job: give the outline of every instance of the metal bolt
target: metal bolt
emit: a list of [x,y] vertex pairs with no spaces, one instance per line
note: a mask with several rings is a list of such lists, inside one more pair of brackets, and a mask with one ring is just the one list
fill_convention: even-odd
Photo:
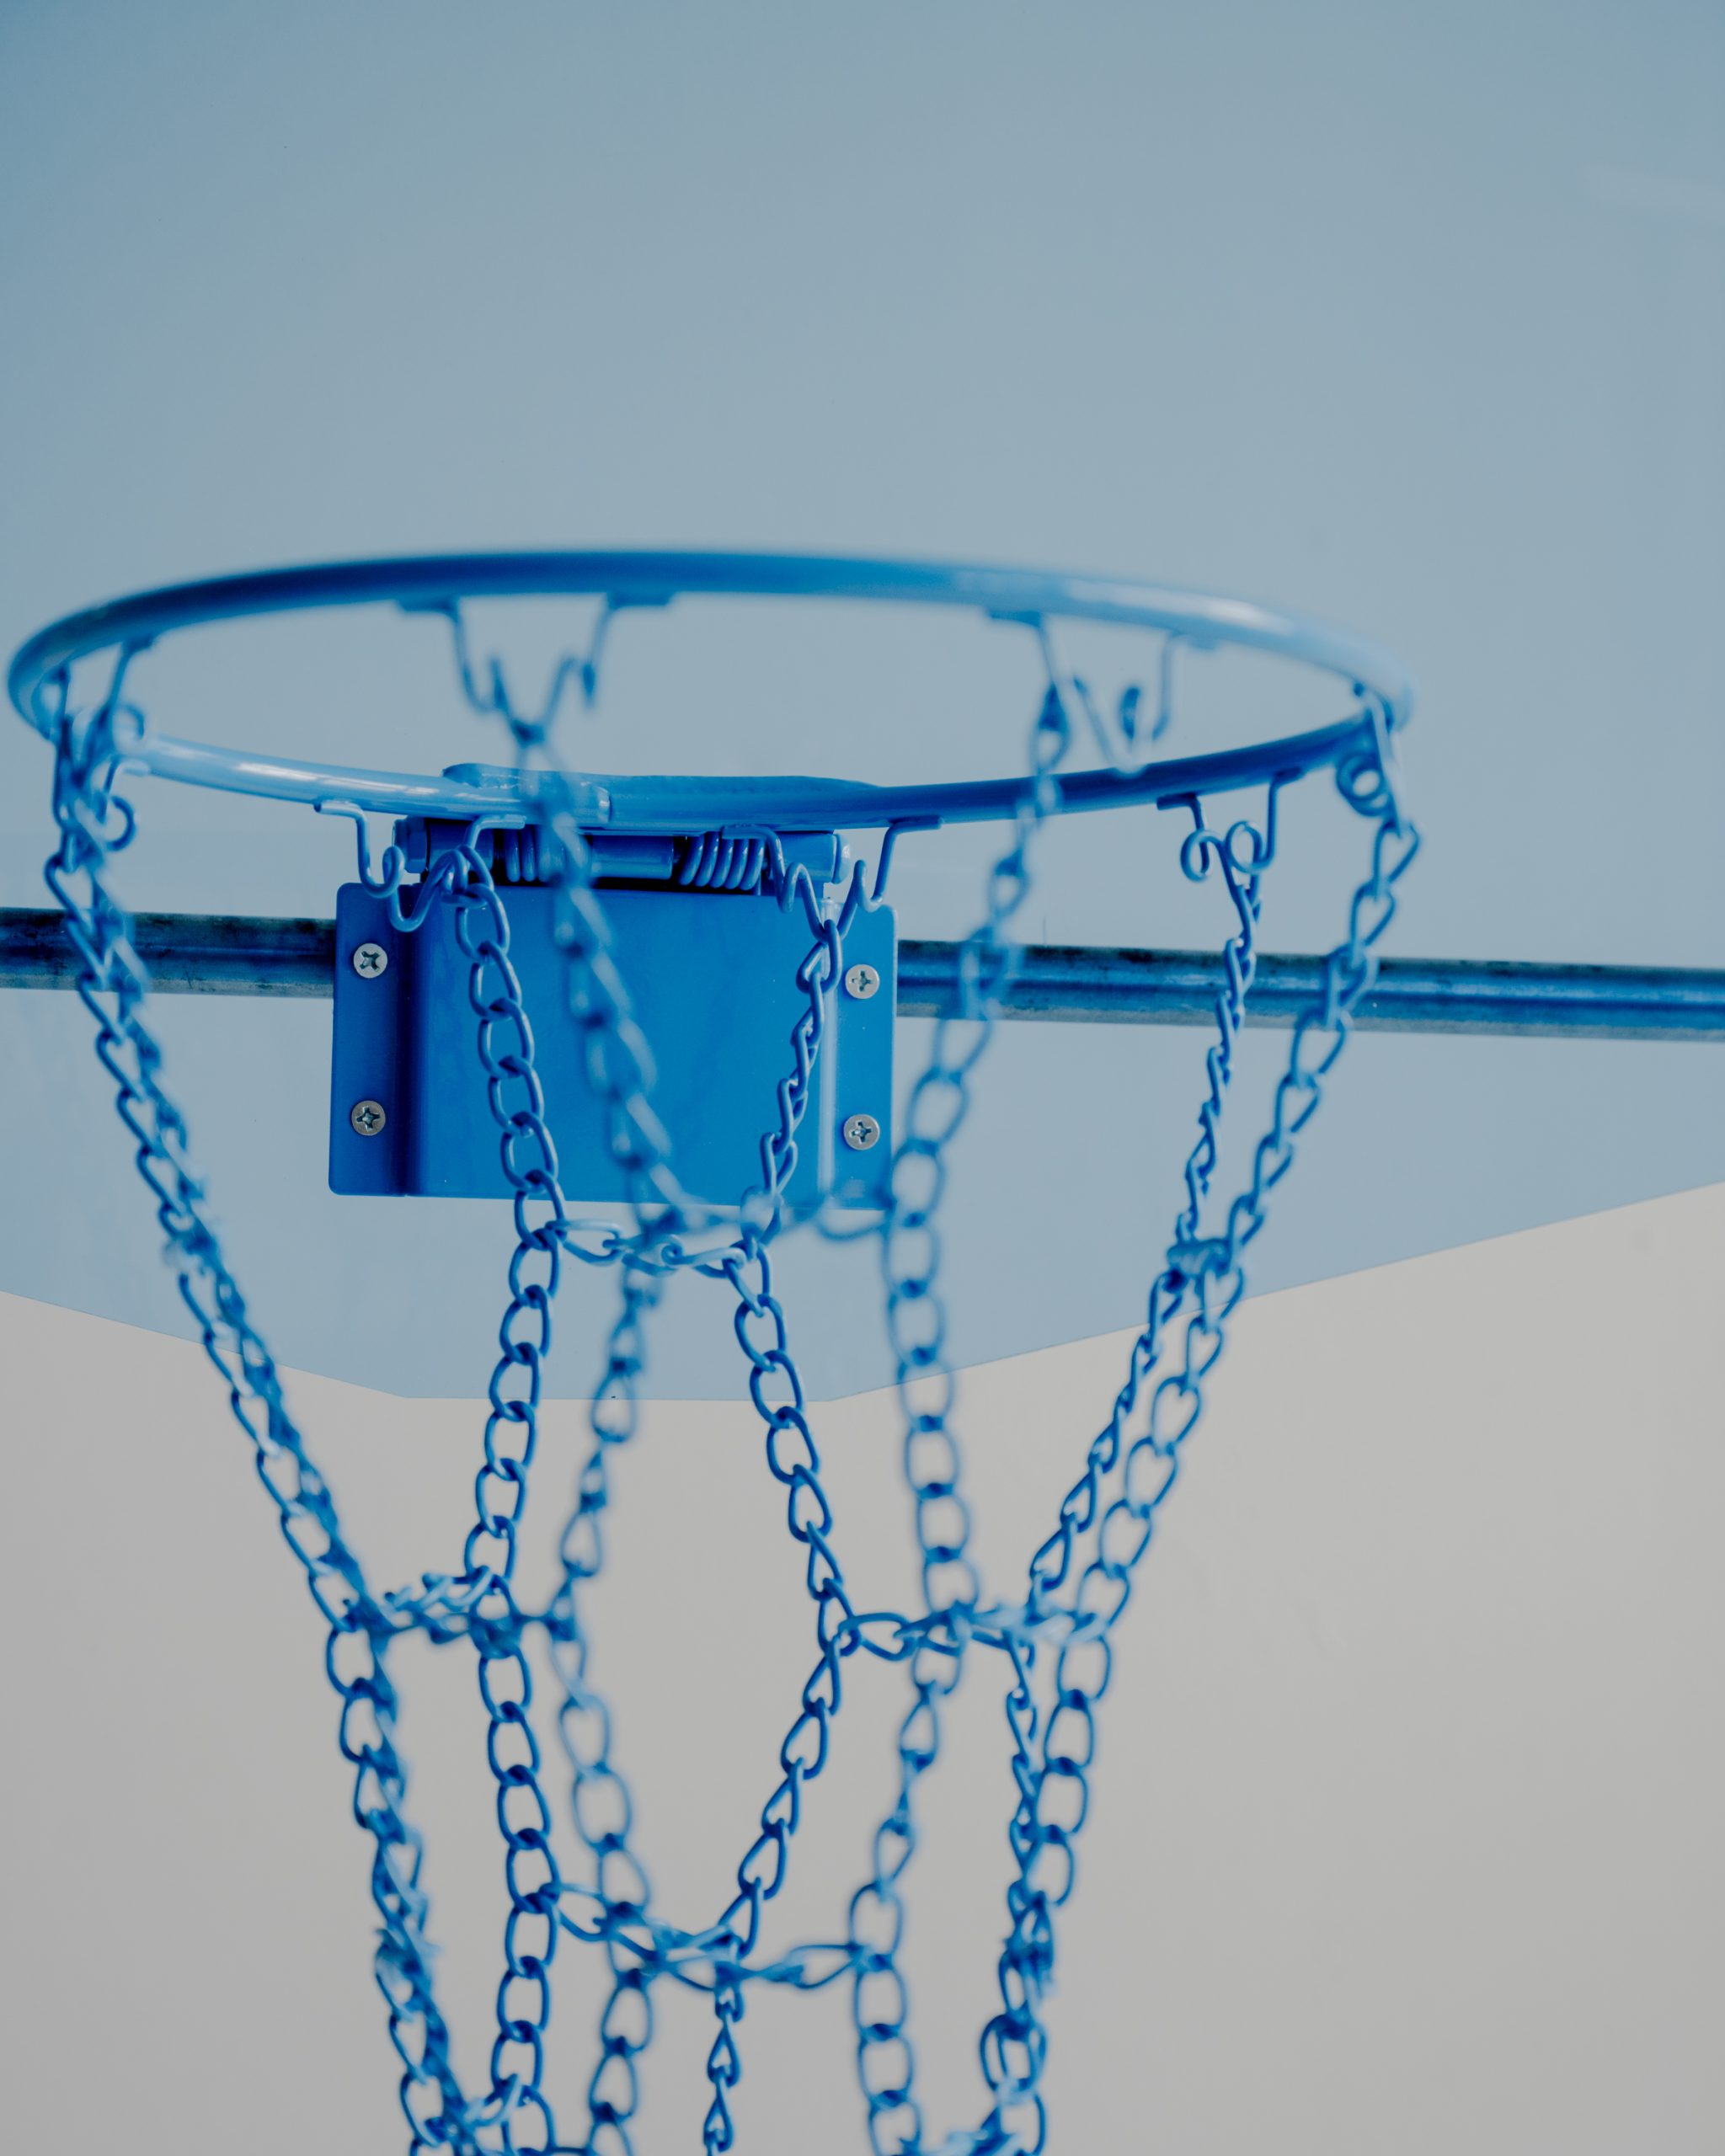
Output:
[[[881,978],[878,970],[870,965],[860,963],[848,968],[844,975],[844,985],[848,994],[857,1000],[868,1000],[875,995],[880,987]],[[867,1143],[874,1142],[872,1137]]]
[[386,1110],[379,1102],[370,1098],[360,1100],[351,1109],[350,1118],[350,1125],[358,1134],[366,1137],[372,1137],[382,1132],[387,1122]]
[[850,1149],[859,1151],[872,1149],[878,1142],[881,1134],[880,1125],[875,1118],[867,1114],[856,1114],[846,1118],[842,1126],[841,1134],[846,1144]]
[[366,942],[355,947],[350,962],[355,973],[366,979],[376,978],[386,969],[389,962],[387,948],[374,942]]

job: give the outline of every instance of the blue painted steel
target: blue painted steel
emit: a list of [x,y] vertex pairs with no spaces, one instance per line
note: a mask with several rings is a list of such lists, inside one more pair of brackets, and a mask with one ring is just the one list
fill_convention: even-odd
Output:
[[[793,1029],[806,1003],[796,975],[809,949],[804,923],[768,895],[619,888],[603,895],[615,957],[656,1065],[655,1113],[677,1135],[678,1177],[690,1194],[715,1206],[734,1207],[760,1176],[760,1139],[777,1122],[776,1090],[786,1070]],[[338,893],[329,1161],[330,1187],[339,1194],[504,1198],[510,1194],[483,1073],[472,1057],[467,957],[458,941],[457,900],[441,898],[411,934],[397,931],[386,900],[357,883]],[[827,1199],[844,1207],[879,1207],[891,1151],[895,966],[893,915],[886,907],[859,915],[846,940],[846,963],[874,967],[882,987],[871,999],[836,995],[786,1201],[797,1212]],[[499,889],[564,1192],[581,1204],[622,1204],[631,1193],[585,1070],[585,1041],[564,1003],[563,961],[555,940],[555,890],[540,886]],[[874,1118],[882,1137],[861,1151],[842,1142],[843,1123],[858,1113]],[[355,1132],[350,1112],[366,1099],[382,1104],[387,1120],[376,1136]],[[353,951],[369,942],[389,954],[385,971],[368,979],[354,970]]]
[[[707,1994],[714,2014],[702,2141],[711,2156],[732,2148],[747,2001],[758,1986],[849,1983],[859,2098],[877,2156],[1039,2156],[1049,2140],[1044,2087],[1060,1912],[1076,1887],[1099,1709],[1111,1677],[1114,1638],[1246,1287],[1246,1262],[1347,1042],[1418,842],[1383,763],[1387,734],[1374,725],[1335,773],[1370,838],[1343,936],[1309,985],[1257,1144],[1221,1149],[1238,1041],[1258,973],[1260,892],[1275,862],[1275,784],[1263,814],[1215,828],[1194,794],[1181,868],[1220,892],[1231,915],[1195,1135],[1121,1386],[1017,1592],[990,1594],[971,1542],[948,1352],[939,1218],[949,1155],[1020,958],[1012,942],[1076,725],[1071,685],[1050,679],[977,926],[959,949],[955,1011],[939,1015],[884,1173],[877,1239],[920,1565],[918,1594],[904,1610],[859,1607],[848,1580],[773,1262],[805,1145],[820,1145],[842,973],[880,921],[858,872],[832,908],[804,863],[775,864],[767,894],[637,894],[708,915],[781,908],[804,947],[756,1179],[735,1212],[717,1217],[685,1184],[612,910],[632,894],[595,891],[579,789],[542,774],[533,846],[556,929],[513,935],[510,912],[541,903],[532,885],[508,899],[467,826],[408,884],[398,851],[364,885],[394,940],[455,933],[437,1002],[459,987],[515,1230],[470,1512],[454,1562],[387,1592],[370,1582],[289,1411],[278,1373],[227,1261],[146,1015],[146,982],[108,873],[137,830],[120,786],[134,745],[122,663],[96,706],[61,705],[54,723],[56,849],[46,873],[83,962],[77,988],[184,1294],[320,1614],[357,1822],[371,1839],[376,1956],[413,2156],[630,2156],[655,1989],[673,1983]],[[589,1667],[586,1588],[604,1566],[611,1454],[635,1435],[649,1332],[664,1283],[680,1272],[729,1299],[745,1385],[808,1591],[811,1660],[724,1905],[685,1927],[665,1917],[644,1864],[610,1713]],[[939,1756],[946,1705],[974,1649],[1004,1657],[1012,1771],[1004,1943],[995,1959],[1000,2004],[980,2032],[984,2115],[937,2144],[925,2127],[900,1954],[922,1781]],[[438,1997],[419,1837],[408,1814],[391,1652],[405,1632],[475,1655],[507,1897],[490,2058],[471,2083],[457,2071]],[[787,1884],[806,1801],[833,1758],[832,1725],[869,1660],[903,1664],[911,1694],[897,1735],[895,1785],[839,1935],[766,1952],[767,1908]],[[617,1310],[549,1601],[526,1602],[518,1581],[519,1531],[535,1468],[541,1394],[559,1284],[570,1264],[612,1272]],[[628,1201],[623,1224],[595,1230],[569,1212],[526,985],[553,960],[551,1008],[579,1032],[581,1069]],[[560,2131],[544,2074],[556,1954],[571,1939],[600,1948],[610,1973],[583,2121]],[[548,1656],[567,1795],[557,1827],[534,1693],[540,1645]],[[419,1027],[410,960],[397,1015],[360,1028],[366,1078]],[[696,875],[747,875],[750,857],[702,848]],[[525,753],[537,723],[505,710]]]
[[[210,579],[136,595],[66,617],[36,633],[15,654],[8,680],[13,702],[27,720],[51,738],[61,687],[77,661],[103,652],[137,653],[167,634],[215,622],[302,609],[382,604],[458,616],[461,600],[552,595],[596,595],[611,609],[662,606],[681,595],[803,597],[964,608],[1035,629],[1055,672],[1049,625],[1073,619],[1136,627],[1201,648],[1228,643],[1274,654],[1337,679],[1359,707],[1334,724],[1236,750],[1151,762],[1129,753],[1122,767],[1076,772],[1061,779],[1059,807],[1067,813],[1242,788],[1344,761],[1379,723],[1386,734],[1404,724],[1413,704],[1407,675],[1388,654],[1338,630],[1249,602],[1120,579],[987,567],[805,556],[598,552],[462,555],[324,564]],[[1016,775],[948,784],[878,787],[824,778],[582,776],[572,779],[574,809],[585,826],[681,833],[746,821],[780,829],[883,828],[898,821],[1010,820],[1025,785]],[[180,739],[148,729],[128,744],[132,760],[163,779],[312,805],[339,800],[370,810],[469,820],[522,805],[522,787],[509,772],[483,781],[315,765]],[[460,664],[471,695],[485,709],[501,708],[474,681],[462,645]],[[592,680],[593,655],[559,671]],[[1069,701],[1087,702],[1081,685],[1064,677]]]

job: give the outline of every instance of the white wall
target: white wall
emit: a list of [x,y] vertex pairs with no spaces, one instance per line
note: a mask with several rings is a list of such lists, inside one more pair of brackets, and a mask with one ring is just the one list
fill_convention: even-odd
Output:
[[[1080,1895],[1065,1927],[1049,2080],[1056,2149],[1421,2156],[1712,2151],[1725,2143],[1721,1801],[1725,1792],[1717,1281],[1725,1191],[1716,1188],[1271,1296],[1245,1305],[1201,1439],[1124,1626]],[[349,1821],[317,1625],[209,1374],[184,1344],[10,1297],[0,1299],[8,1475],[3,1582],[8,1658],[0,2024],[14,2147],[356,2156],[401,2144],[380,2006],[370,1986],[363,1841]],[[793,1559],[745,1410],[660,1407],[620,1468],[612,1580],[595,1599],[600,1658],[665,1908],[690,1924],[716,1913],[810,1652]],[[989,2007],[1008,1793],[995,1668],[974,1669],[932,1797],[910,1951],[931,2109],[943,2127],[975,2112],[974,2031]],[[501,1888],[466,1650],[403,1656],[450,2003],[475,2072],[496,1965]],[[294,1395],[371,1559],[393,1578],[454,1558],[479,1420],[469,1404],[406,1403],[307,1378]],[[1110,1337],[969,1373],[962,1400],[986,1556],[1006,1589],[1111,1391],[1124,1342]],[[750,1999],[737,2108],[745,2152],[860,2149],[842,1993]],[[887,1788],[898,1677],[879,1667],[857,1671],[780,1936],[832,1936]],[[890,1403],[872,1396],[820,1412],[846,1566],[867,1605],[910,1587]],[[672,1998],[642,2118],[644,2151],[697,2148],[706,2017]],[[574,2138],[593,1979],[571,1959],[555,2077]],[[557,1406],[542,1476],[542,1540],[576,1445],[577,1412]]]

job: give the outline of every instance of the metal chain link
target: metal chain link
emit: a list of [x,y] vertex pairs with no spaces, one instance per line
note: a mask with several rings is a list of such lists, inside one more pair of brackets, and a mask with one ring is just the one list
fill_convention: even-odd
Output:
[[123,751],[116,722],[142,723],[122,698],[130,650],[121,652],[103,702],[83,721],[71,709],[69,681],[60,676],[52,807],[61,839],[45,872],[83,963],[77,991],[96,1025],[96,1055],[115,1086],[116,1111],[135,1144],[135,1166],[152,1195],[182,1298],[193,1316],[205,1353],[225,1382],[231,1413],[253,1446],[257,1471],[327,1625],[325,1666],[341,1704],[339,1746],[355,1772],[352,1812],[375,1844],[370,1887],[381,1925],[373,1964],[402,2071],[398,2092],[414,2149],[474,2149],[464,2094],[451,2065],[448,2030],[438,2006],[426,1929],[430,1907],[420,1881],[424,1844],[404,1812],[408,1772],[395,1744],[399,1704],[386,1662],[394,1624],[371,1594],[361,1563],[344,1537],[333,1497],[287,1409],[275,1360],[251,1321],[189,1158],[186,1121],[162,1083],[163,1051],[142,1016],[147,979],[131,942],[128,919],[107,886],[108,864],[134,841],[136,818],[116,787]]
[[[551,1809],[541,1784],[542,1754],[531,1718],[532,1679],[525,1650],[525,1619],[514,1592],[518,1529],[537,1446],[543,1364],[551,1346],[551,1308],[561,1279],[560,1227],[568,1217],[519,979],[510,958],[510,923],[483,857],[471,843],[459,849],[449,887],[457,942],[469,962],[467,990],[504,1173],[511,1188],[516,1243],[507,1269],[510,1299],[499,1330],[499,1355],[489,1383],[483,1465],[475,1484],[476,1520],[463,1548],[464,1588],[471,1599],[468,1631],[478,1652],[479,1691],[488,1715],[487,1758],[496,1789],[495,1813],[506,1851],[505,1882],[510,1899],[489,2071],[505,2149],[528,2156],[551,2156],[557,2145],[554,2114],[542,2086],[563,1876],[551,1844]],[[540,2138],[524,2144],[519,2135],[526,2120],[537,2121]]]
[[[1007,1831],[1018,1873],[1008,1888],[1009,1935],[996,1972],[1006,2010],[985,2028],[981,2043],[985,2076],[997,2091],[1005,2084],[1033,2093],[1045,2063],[1047,2041],[1033,2010],[1034,1987],[1045,1988],[1052,1975],[1054,1937],[1049,1897],[1041,1886],[1026,1882],[1046,1824],[1041,1812],[1052,1773],[1033,1684],[1038,1642],[1033,1637],[1009,1642],[1014,1678],[1004,1700],[1018,1801]],[[1207,825],[1200,800],[1186,800],[1194,826],[1180,849],[1183,873],[1199,883],[1218,868],[1237,925],[1224,947],[1224,981],[1215,1007],[1216,1037],[1204,1058],[1208,1090],[1199,1112],[1199,1134],[1182,1172],[1188,1198],[1175,1233],[1194,1235],[1220,1159],[1220,1131],[1248,990],[1255,971],[1261,878],[1274,857],[1277,792],[1272,787],[1263,829],[1242,817],[1220,835]],[[1012,2125],[999,2104],[983,2132],[1004,2145],[1012,2144]],[[1099,1441],[1078,1492],[1086,1492],[1099,1470]],[[1039,2108],[1032,2108],[1037,2141],[1043,2133]]]
[[[1226,1323],[1245,1292],[1242,1253],[1265,1223],[1269,1193],[1293,1165],[1298,1136],[1321,1102],[1324,1082],[1348,1040],[1352,1010],[1373,979],[1375,947],[1395,914],[1395,887],[1419,846],[1385,782],[1348,795],[1377,819],[1369,873],[1352,895],[1347,937],[1326,957],[1323,993],[1298,1019],[1266,1132],[1255,1147],[1249,1180],[1228,1207],[1220,1234],[1199,1236],[1195,1201],[1182,1214],[1167,1267],[1152,1288],[1148,1322],[1134,1345],[1127,1383],[1060,1529],[1033,1560],[1028,1614],[1045,1614],[1060,1581],[1068,1577],[1085,1519],[1095,1521],[1092,1550],[1067,1606],[1077,1622],[1059,1651],[1054,1674],[1054,1710],[1039,1745],[1028,1689],[1028,1658],[1014,1658],[1020,1678],[1015,1765],[1022,1793],[1011,1833],[1017,1870],[1008,1895],[1009,1931],[1000,1963],[1001,2009],[985,2028],[980,2056],[995,2103],[979,2132],[978,2148],[1010,2148],[1033,2156],[1046,2145],[1046,2116],[1039,2086],[1047,2046],[1039,2010],[1053,1973],[1054,1914],[1076,1886],[1076,1843],[1088,1812],[1095,1710],[1112,1677],[1111,1637],[1204,1405],[1204,1383],[1225,1348]],[[1124,1449],[1118,1494],[1103,1507],[1097,1471],[1105,1472],[1141,1390],[1158,1370],[1166,1327],[1189,1300],[1179,1369],[1156,1378],[1144,1432]],[[1209,1120],[1199,1139],[1208,1172],[1215,1165]],[[1242,909],[1242,937],[1249,943],[1256,893]],[[1232,1009],[1218,1009],[1225,1039],[1232,1022]]]
[[[611,1926],[646,1918],[653,1896],[649,1877],[631,1843],[634,1812],[627,1785],[611,1764],[611,1718],[607,1702],[587,1679],[589,1646],[579,1614],[579,1590],[600,1575],[605,1561],[603,1524],[610,1502],[609,1454],[633,1438],[638,1429],[638,1381],[646,1354],[643,1321],[658,1300],[659,1283],[653,1276],[628,1266],[622,1270],[622,1306],[607,1342],[605,1368],[588,1408],[592,1447],[578,1479],[575,1504],[559,1540],[560,1579],[545,1620],[552,1657],[563,1694],[558,1712],[559,1737],[572,1773],[571,1804],[576,1828],[593,1860],[595,1885],[604,1921]],[[646,1977],[613,1938],[605,1942],[614,1982],[599,2022],[599,2054],[585,2092],[590,2121],[587,2146],[598,2156],[629,2148],[628,2129],[640,2096],[634,2059],[652,2041],[652,2005]]]
[[[960,1016],[937,1019],[928,1060],[912,1087],[889,1175],[888,1206],[879,1229],[887,1325],[904,1427],[901,1465],[913,1504],[924,1610],[965,1613],[980,1599],[981,1586],[968,1550],[972,1518],[962,1490],[959,1443],[948,1423],[956,1387],[946,1353],[946,1307],[937,1284],[941,1251],[934,1222],[947,1182],[946,1150],[969,1113],[970,1081],[993,1037],[999,1001],[1011,979],[1016,958],[1004,937],[1031,891],[1030,848],[1037,830],[1060,804],[1055,772],[1071,742],[1068,707],[1051,681],[1031,730],[1028,779],[1007,846],[989,872],[984,920],[959,948]],[[852,1997],[857,2073],[873,2156],[920,2148],[924,2120],[915,2091],[916,2056],[907,2031],[908,1991],[896,1961],[906,1918],[900,1885],[916,1849],[916,1788],[940,1754],[943,1706],[962,1677],[964,1630],[956,1656],[921,1650],[911,1661],[913,1700],[897,1732],[898,1784],[892,1806],[874,1831],[869,1876],[849,1904],[849,1940],[857,1961]]]
[[[783,1778],[762,1809],[760,1833],[738,1867],[738,1894],[717,1927],[742,1959],[755,1950],[761,1904],[782,1889],[804,1781],[819,1774],[827,1758],[826,1723],[841,1695],[831,1639],[854,1615],[829,1539],[832,1510],[821,1486],[801,1380],[789,1351],[784,1310],[772,1293],[766,1240],[778,1229],[832,993],[842,969],[842,933],[863,898],[859,871],[841,913],[828,919],[809,870],[799,864],[788,871],[777,834],[741,834],[771,850],[780,905],[801,904],[814,942],[796,977],[808,1002],[792,1030],[793,1067],[777,1091],[779,1124],[761,1139],[761,1183],[742,1201],[738,1244],[702,1268],[722,1273],[738,1296],[734,1333],[750,1364],[749,1394],[766,1427],[768,1468],[787,1488],[787,1526],[809,1552],[806,1573],[823,1657],[779,1754]],[[552,764],[541,793],[558,880],[574,926],[563,935],[572,1008],[587,1031],[589,1085],[611,1106],[614,1152],[622,1160],[638,1207],[644,1183],[665,1209],[654,1226],[660,1239],[684,1225],[691,1209],[669,1171],[669,1144],[646,1104],[652,1069],[645,1043],[633,1031],[626,986],[611,959],[608,926],[590,889],[586,846],[570,811],[567,774]],[[601,2028],[601,2055],[589,2094],[593,2118],[626,2150],[637,2090],[629,2040]],[[632,1802],[608,1761],[586,1767],[574,1752],[579,1830],[581,1796],[601,1770],[621,1823],[596,1850],[607,1917],[632,1913],[606,1896],[605,1860],[624,1856],[645,1909],[646,1875],[625,1844]],[[713,2090],[710,2128],[729,2124],[727,2093],[742,2071],[732,2031],[724,2025],[708,2061]],[[515,714],[501,668],[492,665],[492,706],[510,725],[524,760],[531,750],[548,761],[545,719],[523,720]],[[638,1977],[617,1967],[603,2023],[611,2024]],[[583,1654],[567,1701],[592,1709]],[[515,1064],[531,1072],[531,1041],[521,1013]],[[765,1343],[751,1331],[751,1319],[772,1327]],[[566,1627],[572,1620],[572,1594],[558,1610]],[[599,1719],[608,1754],[609,1716]],[[587,1516],[579,1498],[573,1529]],[[716,2011],[729,1993],[715,1988]]]
[[[779,1126],[761,1140],[761,1184],[744,1197],[737,1246],[701,1269],[722,1272],[737,1296],[734,1334],[750,1363],[749,1394],[766,1428],[766,1464],[787,1492],[787,1527],[809,1553],[804,1580],[814,1600],[821,1661],[803,1689],[800,1710],[780,1748],[781,1780],[761,1810],[759,1833],[737,1867],[737,1893],[716,1927],[742,1961],[756,1949],[762,1904],[782,1891],[804,1783],[820,1775],[828,1756],[827,1723],[841,1701],[838,1658],[831,1643],[855,1615],[830,1538],[832,1509],[822,1487],[802,1381],[790,1353],[785,1314],[772,1290],[767,1238],[778,1229],[831,995],[842,969],[842,933],[863,899],[860,869],[840,915],[828,919],[808,869],[798,864],[788,873],[777,835],[738,833],[771,849],[781,905],[802,904],[814,942],[796,978],[808,1001],[793,1030],[793,1070],[778,1088]],[[571,809],[567,774],[552,760],[547,736],[558,691],[537,718],[526,718],[515,707],[501,664],[491,662],[483,706],[506,722],[524,767],[534,754],[546,768],[537,793],[570,923],[563,933],[571,1006],[588,1033],[588,1081],[611,1108],[613,1150],[622,1161],[637,1206],[644,1182],[665,1208],[654,1226],[660,1244],[685,1224],[690,1208],[669,1173],[668,1142],[647,1107],[651,1059],[633,1026],[626,987],[611,960],[608,928],[590,891],[586,845]],[[632,2058],[605,2044],[590,2095],[595,2116],[626,2149],[636,2089]],[[708,2131],[729,2132],[728,2092],[742,2071],[732,2031],[724,2022],[708,2061],[713,2091]],[[451,608],[460,677],[471,702],[476,686],[458,608]],[[518,1059],[531,1068],[531,1044],[518,1030]],[[600,2086],[614,2055],[628,2068],[611,2074],[611,2090]],[[607,2016],[619,2002],[622,1974],[616,1972]],[[629,1811],[625,1785],[612,1777],[622,1812]],[[715,1987],[715,2010],[730,1995]]]

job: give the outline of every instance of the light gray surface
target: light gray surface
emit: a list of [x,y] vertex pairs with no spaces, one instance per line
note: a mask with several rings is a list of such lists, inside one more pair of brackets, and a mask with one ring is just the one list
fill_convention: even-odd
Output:
[[[1716,1550],[1725,1466],[1717,1433],[1725,1350],[1715,1318],[1725,1191],[1710,1190],[1249,1304],[1121,1632],[1076,1898],[1063,1923],[1049,2069],[1055,2149],[1211,2156],[1712,2156],[1725,2139],[1721,1804],[1725,1796],[1725,1600]],[[15,2146],[98,2156],[120,2146],[182,2156],[372,2156],[402,2145],[382,2009],[369,1982],[364,1842],[349,1819],[317,1622],[209,1374],[182,1343],[0,1298],[9,1435],[0,1619],[13,1645],[0,1838],[0,2046]],[[809,1614],[755,1428],[735,1406],[665,1406],[617,1463],[611,1572],[592,1599],[595,1675],[616,1702],[617,1754],[637,1783],[642,1841],[668,1913],[692,1924],[717,1913],[809,1658]],[[990,2006],[1010,1785],[997,1671],[980,1661],[956,1705],[951,1758],[930,1781],[906,1955],[931,2111],[942,2127],[976,2112],[973,2033]],[[469,1657],[402,1653],[407,1747],[460,2060],[477,2071],[494,1983],[504,1897]],[[454,1556],[479,1438],[473,1406],[392,1401],[307,1379],[292,1394],[367,1559],[390,1581]],[[989,1578],[1012,1585],[1117,1379],[1122,1342],[1076,1345],[969,1374],[959,1402]],[[745,2156],[861,2152],[842,1994],[750,2001],[737,2111]],[[855,1672],[772,1936],[832,1936],[888,1790],[902,1675],[873,1665]],[[871,1398],[818,1417],[846,1573],[871,1607],[912,1589],[892,1410]],[[709,2020],[673,1997],[641,2114],[643,2156],[696,2147]],[[593,1972],[571,1952],[551,2058],[572,2138],[590,2038]],[[570,1476],[578,1415],[555,1410],[529,1518],[535,1581]]]
[[[1725,528],[1725,29],[1696,4],[1216,7],[883,5],[852,19],[796,7],[310,6],[271,14],[184,0],[143,12],[91,3],[10,13],[0,89],[17,334],[7,342],[0,643],[67,608],[147,582],[299,558],[435,547],[625,542],[853,548],[1076,564],[1233,590],[1328,616],[1398,650],[1422,685],[1408,775],[1429,838],[1393,947],[1441,956],[1719,964],[1720,585]],[[1361,1043],[1257,1257],[1255,1283],[1274,1287],[1725,1176],[1717,1059],[1685,1048]],[[327,1013],[227,1006],[163,1013],[171,1064],[257,1311],[287,1360],[413,1393],[470,1393],[482,1382],[505,1249],[502,1218],[333,1201],[323,1187]],[[949,1243],[955,1353],[970,1362],[1131,1322],[1166,1235],[1202,1075],[1194,1039],[1022,1032],[993,1056],[958,1166]],[[595,766],[965,774],[1020,740],[1035,690],[1022,638],[771,611],[624,622],[604,713],[577,736]],[[180,1322],[72,1008],[0,995],[0,1121],[29,1140],[0,1146],[0,1286],[152,1326]],[[221,633],[140,670],[158,714],[250,744],[435,764],[483,753],[431,624],[355,621]],[[325,913],[350,858],[343,835],[296,813],[176,797],[155,787],[126,893],[146,906]],[[1053,940],[1185,945],[1221,933],[1217,908],[1179,888],[1167,819],[1055,833],[1026,933]],[[873,1264],[814,1250],[787,1262],[793,1323],[817,1395],[882,1380]],[[1320,802],[1291,814],[1264,932],[1282,950],[1329,940],[1349,865],[1340,815]],[[40,743],[0,724],[0,904],[37,902],[48,768]],[[896,888],[909,932],[962,933],[981,884],[978,835],[905,844]],[[654,1385],[698,1397],[735,1383],[722,1308],[662,1326]],[[553,1382],[581,1388],[608,1305],[573,1300]],[[535,620],[507,639],[529,680],[555,650],[560,623]],[[1233,715],[1286,715],[1261,671]],[[1220,702],[1226,675],[1193,661],[1196,694]]]

